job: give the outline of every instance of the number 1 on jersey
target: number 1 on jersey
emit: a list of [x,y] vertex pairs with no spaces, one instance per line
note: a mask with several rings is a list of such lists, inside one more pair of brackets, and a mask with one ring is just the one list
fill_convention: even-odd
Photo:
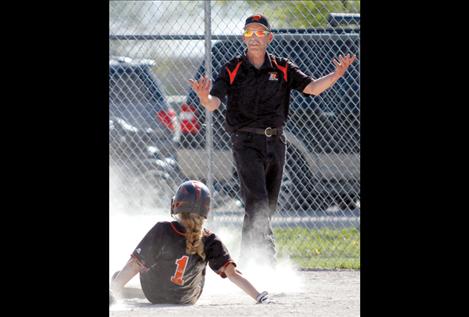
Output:
[[171,282],[178,285],[182,286],[184,284],[183,277],[187,264],[188,260],[188,256],[185,255],[175,261],[175,263],[177,266],[175,274],[171,277]]

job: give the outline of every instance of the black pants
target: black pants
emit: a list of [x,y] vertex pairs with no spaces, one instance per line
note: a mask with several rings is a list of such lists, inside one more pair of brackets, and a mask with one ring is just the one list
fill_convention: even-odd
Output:
[[250,261],[248,260],[275,262],[276,249],[271,224],[271,218],[276,210],[285,160],[286,146],[286,140],[284,135],[268,137],[262,135],[246,132],[236,132],[231,135],[234,159],[240,183],[241,196],[244,203],[245,213],[242,232],[241,251],[241,261]]

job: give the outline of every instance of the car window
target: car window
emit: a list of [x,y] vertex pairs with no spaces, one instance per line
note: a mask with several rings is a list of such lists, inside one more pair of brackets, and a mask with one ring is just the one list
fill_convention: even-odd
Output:
[[150,72],[152,71],[146,66],[126,66],[121,65],[110,67],[109,96],[109,110],[111,116],[121,117],[131,124],[141,128],[154,128],[158,125],[157,113],[163,109],[167,108],[166,102],[156,79]]

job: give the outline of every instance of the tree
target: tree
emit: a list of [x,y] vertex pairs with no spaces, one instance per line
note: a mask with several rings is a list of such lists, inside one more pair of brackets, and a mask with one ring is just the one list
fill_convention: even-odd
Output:
[[[267,16],[273,28],[299,28],[326,27],[328,23],[327,19],[330,13],[360,13],[360,1],[341,0],[329,1],[272,1],[244,0],[252,10],[252,13],[261,13]],[[217,1],[217,2],[226,5],[228,0]]]

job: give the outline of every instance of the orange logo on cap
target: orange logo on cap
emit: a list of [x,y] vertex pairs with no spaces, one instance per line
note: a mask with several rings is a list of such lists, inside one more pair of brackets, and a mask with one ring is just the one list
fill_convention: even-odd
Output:
[[251,18],[255,21],[257,21],[261,19],[261,16],[260,15],[256,15]]

